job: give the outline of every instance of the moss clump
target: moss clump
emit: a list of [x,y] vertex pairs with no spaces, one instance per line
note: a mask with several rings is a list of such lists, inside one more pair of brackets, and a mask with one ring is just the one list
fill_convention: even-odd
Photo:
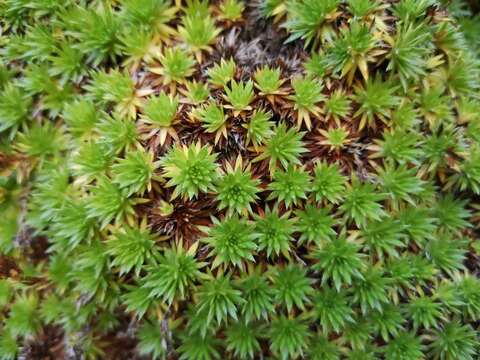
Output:
[[0,359],[79,357],[89,359],[151,358],[160,359],[279,358],[416,360],[420,359],[471,360],[479,359],[480,282],[478,216],[480,188],[480,65],[477,18],[464,1],[418,0],[214,0],[164,0],[74,1],[6,0],[0,4],[0,244]]

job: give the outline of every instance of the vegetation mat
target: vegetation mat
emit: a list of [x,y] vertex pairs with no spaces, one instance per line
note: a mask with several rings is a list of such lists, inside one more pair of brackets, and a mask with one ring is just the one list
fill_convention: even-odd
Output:
[[480,24],[477,1],[405,0],[185,0],[0,0],[0,359],[225,359],[474,360],[480,358],[479,200],[480,186]]

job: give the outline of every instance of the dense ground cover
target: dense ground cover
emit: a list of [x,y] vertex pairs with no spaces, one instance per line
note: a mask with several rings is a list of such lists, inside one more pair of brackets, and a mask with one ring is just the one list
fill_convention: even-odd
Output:
[[136,358],[179,359],[253,358],[298,359],[474,360],[480,357],[480,299],[478,221],[480,182],[480,40],[480,23],[475,2],[424,0],[273,0],[243,1],[93,0],[4,0],[0,2],[0,359],[132,359]]

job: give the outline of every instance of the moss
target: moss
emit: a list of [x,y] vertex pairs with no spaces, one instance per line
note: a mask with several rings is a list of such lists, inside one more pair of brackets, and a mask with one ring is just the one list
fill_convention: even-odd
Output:
[[149,357],[155,359],[279,358],[344,359],[477,359],[480,355],[478,324],[480,318],[479,241],[480,145],[478,108],[480,87],[479,20],[465,0],[261,0],[254,2],[235,0],[127,0],[113,1],[5,0],[0,6],[2,59],[0,65],[0,219],[0,358],[62,358],[74,353],[85,359]]

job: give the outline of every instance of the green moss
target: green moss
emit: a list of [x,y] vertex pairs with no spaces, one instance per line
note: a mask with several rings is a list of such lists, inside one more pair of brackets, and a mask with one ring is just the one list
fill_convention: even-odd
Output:
[[131,0],[109,1],[6,0],[1,3],[0,130],[0,359],[55,358],[70,354],[87,359],[127,357],[196,359],[255,358],[335,360],[406,359],[474,360],[479,357],[480,282],[478,278],[480,162],[478,17],[464,0],[262,0],[251,2],[240,0]]

